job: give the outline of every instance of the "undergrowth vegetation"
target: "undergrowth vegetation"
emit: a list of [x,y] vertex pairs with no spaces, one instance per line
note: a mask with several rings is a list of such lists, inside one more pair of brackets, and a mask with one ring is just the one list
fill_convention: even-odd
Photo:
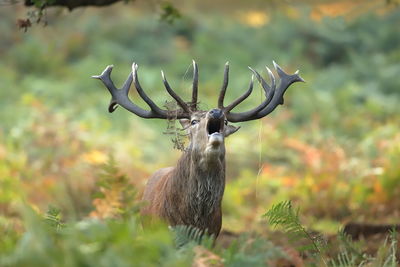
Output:
[[[13,7],[1,8],[0,44],[0,266],[161,266],[283,266],[288,262],[298,266],[396,266],[397,237],[394,229],[389,235],[353,240],[341,231],[346,222],[354,222],[384,225],[398,224],[400,213],[400,114],[398,110],[400,98],[400,59],[399,10],[380,7],[352,18],[337,16],[315,17],[313,10],[292,7],[278,11],[249,10],[221,15],[202,15],[188,8],[180,19],[171,24],[161,21],[142,10],[120,4],[103,10],[86,9],[58,17],[49,10],[48,27],[33,27],[26,33],[16,31],[13,20],[19,11]],[[140,119],[119,108],[112,114],[107,114],[109,96],[100,83],[89,76],[101,73],[106,65],[114,64],[113,78],[119,87],[128,74],[133,60],[138,63],[142,86],[161,107],[169,99],[163,88],[159,71],[163,69],[180,95],[188,100],[191,75],[190,63],[194,57],[200,68],[200,108],[208,109],[215,106],[224,63],[230,60],[231,76],[226,102],[243,93],[250,78],[249,65],[260,71],[274,60],[288,73],[298,70],[307,83],[292,86],[285,95],[285,104],[268,117],[256,122],[241,123],[240,131],[227,139],[227,184],[223,201],[223,231],[216,242],[186,227],[171,230],[161,222],[143,229],[143,218],[138,213],[141,195],[147,178],[157,169],[175,164],[181,152],[173,148],[167,122]],[[260,89],[237,110],[245,110],[263,101]],[[133,91],[130,97],[145,107]],[[345,8],[337,3],[336,9]]]
[[[9,236],[14,230],[3,231],[3,235],[7,237],[0,242],[0,266],[175,266],[265,266],[287,266],[283,264],[303,265],[303,258],[307,259],[308,264],[316,266],[382,266],[393,267],[397,266],[396,252],[397,248],[397,235],[393,230],[380,247],[376,256],[369,255],[345,234],[339,231],[337,245],[340,249],[338,254],[328,260],[327,252],[333,244],[326,242],[323,237],[310,232],[301,224],[299,210],[294,208],[290,201],[284,201],[272,206],[264,215],[263,223],[283,229],[289,241],[284,247],[275,244],[266,237],[255,233],[246,233],[236,236],[234,241],[225,246],[215,241],[214,236],[209,236],[198,229],[188,226],[168,227],[160,221],[144,227],[143,223],[145,219],[140,217],[137,211],[141,204],[133,199],[134,191],[125,176],[121,174],[114,162],[110,162],[102,166],[103,172],[101,181],[98,185],[100,192],[94,196],[94,210],[89,217],[81,219],[71,219],[67,222],[58,208],[50,206],[44,214],[36,211],[26,204],[19,206],[18,210],[24,223],[24,231],[17,236]],[[101,201],[108,203],[108,208],[104,209]]]

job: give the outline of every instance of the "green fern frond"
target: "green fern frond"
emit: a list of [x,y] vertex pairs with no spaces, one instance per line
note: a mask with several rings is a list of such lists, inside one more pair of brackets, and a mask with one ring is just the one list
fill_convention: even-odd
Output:
[[[294,241],[302,239],[308,239],[311,243],[311,247],[320,253],[322,239],[319,237],[314,237],[304,228],[300,222],[299,215],[299,209],[294,209],[292,205],[291,201],[284,201],[272,206],[272,207],[268,212],[263,215],[273,227],[280,227],[289,235],[290,239]],[[310,249],[310,247],[306,245],[305,249]]]
[[48,208],[47,212],[45,213],[44,218],[45,222],[49,224],[52,227],[54,227],[54,229],[59,230],[65,227],[65,225],[61,220],[61,210],[51,205]]
[[326,245],[322,237],[318,235],[314,236],[303,227],[300,221],[299,216],[299,209],[293,208],[291,201],[284,201],[272,206],[273,207],[262,216],[268,220],[269,224],[276,228],[279,227],[286,233],[287,233],[290,241],[295,242],[301,240],[308,240],[309,244],[303,245],[297,248],[301,251],[306,252],[311,252],[320,256],[325,265],[327,265],[321,253],[323,249]]
[[357,245],[351,238],[343,232],[338,232],[338,238],[342,246],[340,254],[336,258],[329,261],[329,266],[336,267],[351,267],[356,266],[360,267],[364,266],[377,267],[394,267],[398,266],[396,255],[397,245],[397,241],[396,232],[392,231],[388,237],[385,240],[383,244],[379,249],[375,258],[362,252],[362,248],[357,247]]
[[375,259],[371,262],[370,266],[377,267],[398,267],[396,255],[397,247],[397,234],[395,230],[393,229],[385,240],[384,244],[380,247],[378,251]]
[[197,245],[201,245],[207,248],[211,248],[212,245],[214,241],[214,237],[213,235],[209,235],[208,232],[190,225],[176,225],[178,226],[170,227],[171,231],[175,234],[175,243],[178,248],[180,248],[190,243],[196,244]]
[[344,251],[338,255],[336,259],[332,259],[330,262],[330,266],[335,267],[348,267],[361,266],[364,264],[362,263],[358,264],[358,265],[356,264],[357,260],[357,257],[353,254],[352,254],[348,251]]
[[390,253],[387,262],[388,265],[383,265],[386,266],[397,266],[397,261],[396,254],[398,246],[397,244],[398,242],[396,229],[392,229],[390,233]]
[[357,246],[357,244],[353,241],[351,236],[347,234],[343,231],[339,231],[337,235],[339,240],[342,247],[342,251],[347,251],[345,252],[349,253],[359,261],[363,261],[368,260],[369,256],[367,255],[363,252],[361,247]]

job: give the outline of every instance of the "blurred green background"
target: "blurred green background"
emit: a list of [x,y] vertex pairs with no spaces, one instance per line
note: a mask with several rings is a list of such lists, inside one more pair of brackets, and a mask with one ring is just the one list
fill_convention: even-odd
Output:
[[[107,113],[109,94],[100,82],[89,77],[100,73],[107,65],[114,64],[113,80],[120,87],[130,71],[131,62],[138,63],[141,84],[155,102],[161,106],[169,98],[162,84],[160,69],[165,71],[173,88],[189,100],[191,79],[191,60],[195,59],[199,66],[201,108],[208,109],[216,107],[225,61],[230,61],[231,73],[226,102],[232,100],[246,90],[251,74],[246,66],[251,66],[266,75],[264,66],[272,67],[273,59],[288,73],[298,70],[307,83],[291,85],[285,96],[285,104],[279,107],[269,116],[257,121],[240,123],[241,130],[227,139],[227,182],[223,203],[223,229],[235,232],[262,231],[267,227],[260,217],[272,204],[289,199],[301,208],[302,221],[307,227],[329,234],[335,233],[343,224],[351,221],[383,224],[398,223],[400,216],[400,78],[400,11],[396,5],[383,1],[347,2],[343,1],[287,3],[251,1],[247,2],[172,2],[182,15],[171,21],[160,19],[163,12],[156,3],[138,1],[127,4],[120,3],[109,7],[77,9],[72,12],[59,9],[48,9],[46,17],[48,25],[34,25],[25,32],[17,28],[16,19],[26,16],[27,9],[18,5],[1,5],[0,11],[0,235],[8,237],[0,241],[0,248],[5,254],[14,252],[21,236],[31,223],[20,209],[27,206],[39,214],[44,214],[50,205],[58,206],[65,221],[117,217],[125,205],[120,192],[132,185],[139,200],[147,178],[157,169],[175,164],[181,152],[173,149],[172,136],[166,134],[167,121],[141,119],[120,108],[112,114]],[[104,166],[113,157],[116,163],[115,172],[126,174],[125,178],[112,186],[99,183]],[[245,110],[262,102],[261,88],[257,85],[255,93],[236,110]],[[132,89],[130,98],[146,107]]]

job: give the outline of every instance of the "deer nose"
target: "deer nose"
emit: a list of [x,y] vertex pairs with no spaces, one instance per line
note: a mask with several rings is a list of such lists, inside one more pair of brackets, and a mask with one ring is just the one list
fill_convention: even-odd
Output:
[[223,115],[223,114],[222,110],[218,109],[213,109],[209,111],[210,117],[214,118],[215,119],[220,119]]

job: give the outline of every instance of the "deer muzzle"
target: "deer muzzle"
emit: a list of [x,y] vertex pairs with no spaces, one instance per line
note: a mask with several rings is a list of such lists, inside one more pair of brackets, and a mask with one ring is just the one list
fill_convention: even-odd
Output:
[[211,135],[217,133],[222,134],[223,132],[225,118],[224,117],[223,111],[219,109],[213,109],[209,111],[207,115],[207,127],[208,135]]
[[207,125],[206,129],[207,129],[209,145],[210,145],[215,148],[219,146],[219,145],[223,143],[223,137],[224,123],[225,119],[223,111],[219,109],[213,109],[208,112],[207,121]]

